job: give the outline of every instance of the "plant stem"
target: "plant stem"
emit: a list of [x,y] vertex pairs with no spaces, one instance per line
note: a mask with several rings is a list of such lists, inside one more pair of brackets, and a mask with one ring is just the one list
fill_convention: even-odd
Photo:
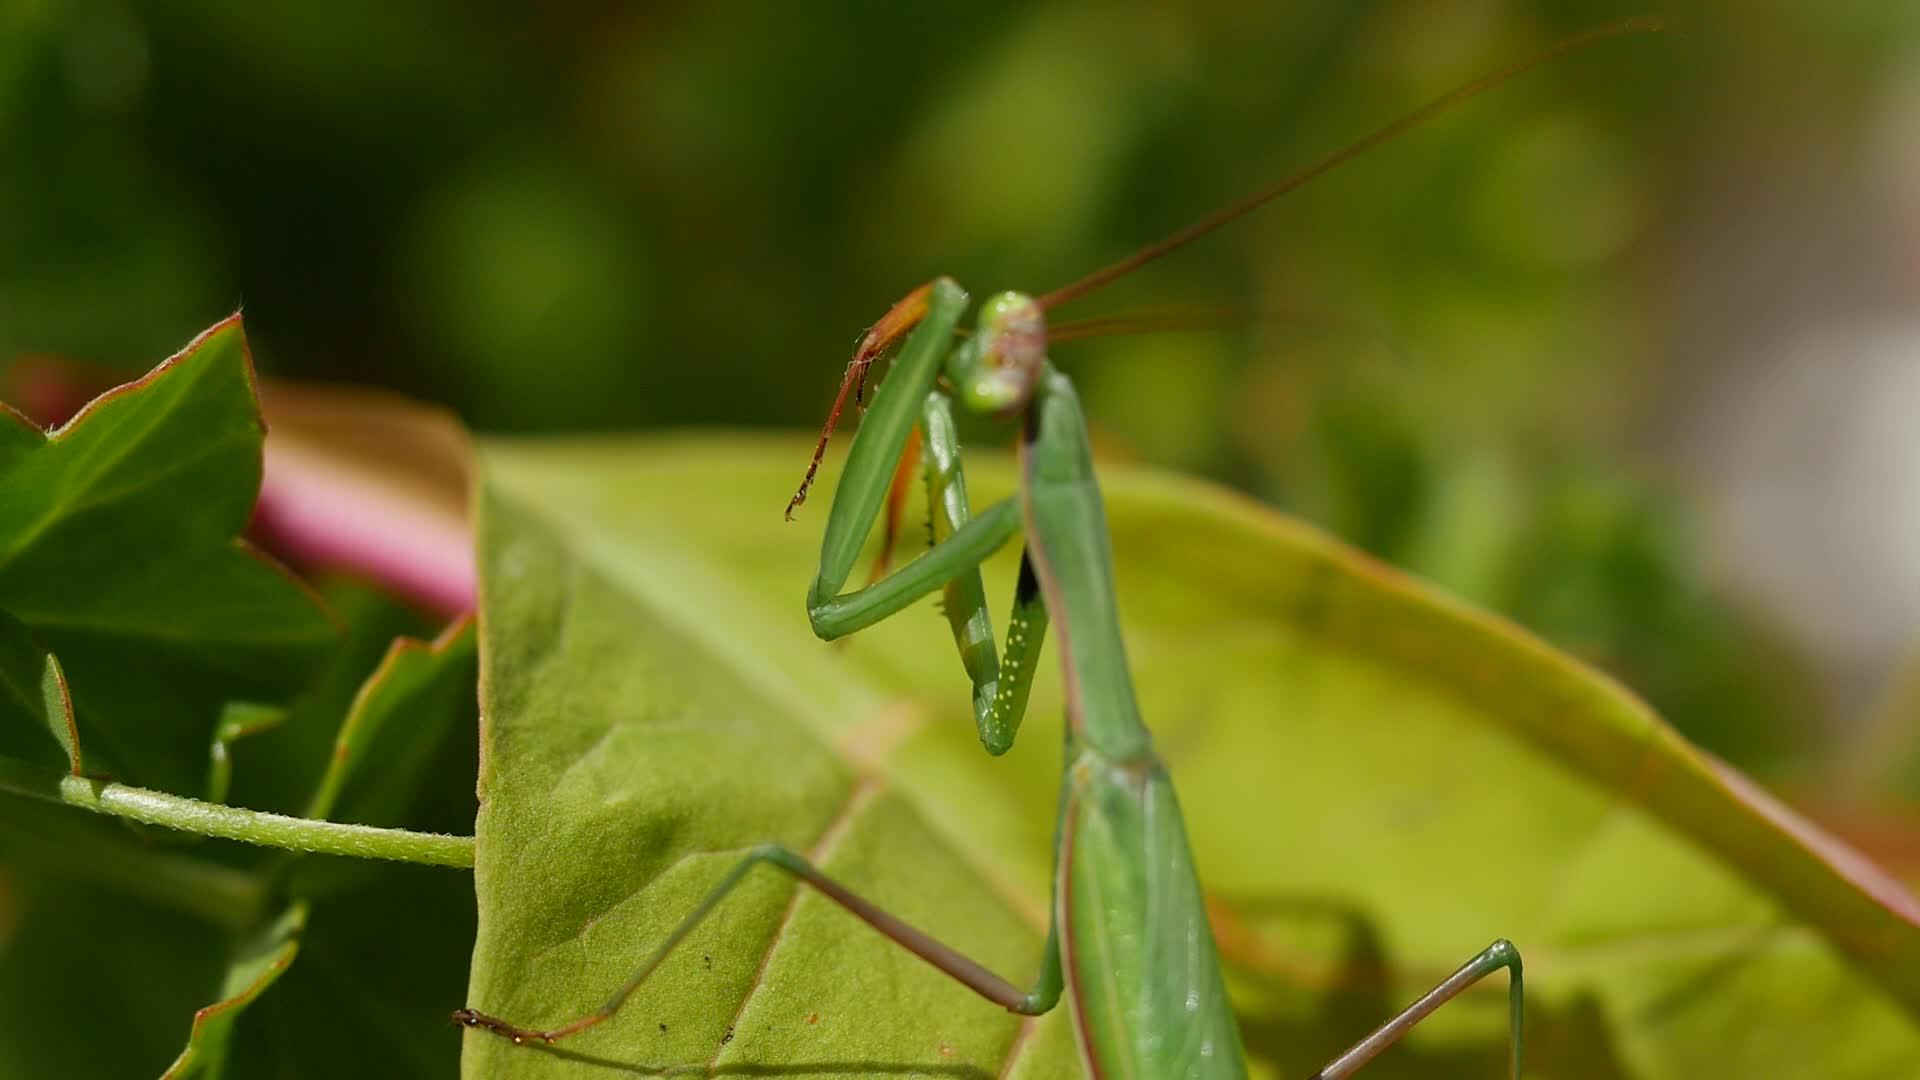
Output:
[[154,825],[209,836],[296,851],[398,861],[456,868],[472,868],[474,857],[474,838],[340,823],[268,813],[201,801],[110,781],[67,775],[55,777],[21,762],[0,758],[0,790]]

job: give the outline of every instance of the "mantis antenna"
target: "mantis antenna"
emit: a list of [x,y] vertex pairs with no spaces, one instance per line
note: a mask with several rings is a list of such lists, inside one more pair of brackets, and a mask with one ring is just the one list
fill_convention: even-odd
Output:
[[[1294,173],[1158,241],[1070,283],[1038,297],[1036,303],[1044,311],[1077,299],[1254,211],[1359,156],[1499,86],[1564,55],[1625,35],[1663,32],[1675,28],[1669,17],[1641,15],[1619,19],[1566,37],[1509,66],[1473,80],[1396,119]],[[870,365],[917,322],[925,304],[924,290],[917,290],[892,309],[861,338],[824,424],[804,477],[784,512],[788,521],[804,502],[849,394],[861,403]]]

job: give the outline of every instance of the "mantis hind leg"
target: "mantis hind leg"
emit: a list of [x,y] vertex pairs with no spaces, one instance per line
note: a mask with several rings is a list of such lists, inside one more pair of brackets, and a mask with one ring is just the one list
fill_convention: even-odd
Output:
[[1521,957],[1517,949],[1507,940],[1501,938],[1464,964],[1445,980],[1314,1075],[1313,1080],[1341,1080],[1371,1061],[1439,1007],[1496,970],[1506,968],[1509,972],[1510,1034],[1509,1047],[1509,1080],[1519,1080],[1523,1037],[1524,989]]
[[502,1036],[517,1044],[535,1042],[550,1045],[611,1019],[683,940],[731,893],[754,867],[765,863],[807,884],[874,929],[981,996],[1017,1014],[1036,1015],[1051,1010],[1062,994],[1063,982],[1056,928],[1050,929],[1039,974],[1032,988],[1025,992],[976,961],[829,878],[803,856],[775,843],[753,847],[667,936],[600,1008],[551,1028],[526,1027],[474,1009],[462,1008],[452,1015],[456,1023]]

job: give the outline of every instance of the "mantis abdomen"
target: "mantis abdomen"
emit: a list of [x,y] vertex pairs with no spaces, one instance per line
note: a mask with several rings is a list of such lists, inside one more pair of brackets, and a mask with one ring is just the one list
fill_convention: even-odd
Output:
[[1069,1000],[1090,1076],[1202,1080],[1246,1077],[1236,1019],[1228,1001],[1173,786],[1162,764],[1122,765],[1083,749],[1069,771],[1068,805],[1062,823],[1062,853],[1057,896]]

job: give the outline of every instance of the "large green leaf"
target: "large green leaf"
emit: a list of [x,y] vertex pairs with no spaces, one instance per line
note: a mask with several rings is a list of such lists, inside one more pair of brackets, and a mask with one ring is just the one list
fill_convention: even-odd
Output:
[[334,626],[297,580],[235,538],[248,522],[259,486],[263,434],[241,322],[236,316],[217,324],[143,378],[106,393],[52,433],[40,433],[11,411],[0,411],[0,610],[24,625],[63,665],[71,687],[83,752],[91,766],[97,754],[121,778],[177,792],[200,791],[210,739],[223,701],[238,697],[283,698],[295,689],[317,654],[335,635]]
[[[1920,1074],[1920,915],[1909,896],[1678,737],[1618,687],[1501,622],[1472,613],[1302,526],[1211,489],[1148,472],[1110,468],[1104,478],[1117,555],[1117,588],[1144,707],[1179,784],[1250,1053],[1263,1070],[1302,1075],[1498,934],[1515,939],[1529,963],[1530,1076],[1892,1077]],[[822,518],[782,527],[777,511],[806,452],[801,443],[684,440],[501,446],[486,453],[481,502],[483,734],[477,882],[480,922],[469,1005],[545,1027],[593,1009],[749,844],[773,839],[813,853],[831,874],[1019,981],[1034,972],[1045,926],[1058,756],[1058,684],[1048,663],[1025,741],[1000,761],[980,752],[943,622],[902,616],[835,647],[812,639],[801,607]],[[548,1051],[469,1032],[467,1077],[618,1075],[621,1069],[690,1065],[725,1073],[1057,1076],[1076,1070],[1065,1009],[1026,1024],[973,997],[812,894],[766,871],[721,907],[614,1020]],[[1500,1076],[1505,1002],[1495,986],[1445,1010],[1370,1075]],[[1006,462],[989,458],[969,468],[981,503],[1009,490]],[[990,594],[1010,592],[1009,553],[989,565]]]

